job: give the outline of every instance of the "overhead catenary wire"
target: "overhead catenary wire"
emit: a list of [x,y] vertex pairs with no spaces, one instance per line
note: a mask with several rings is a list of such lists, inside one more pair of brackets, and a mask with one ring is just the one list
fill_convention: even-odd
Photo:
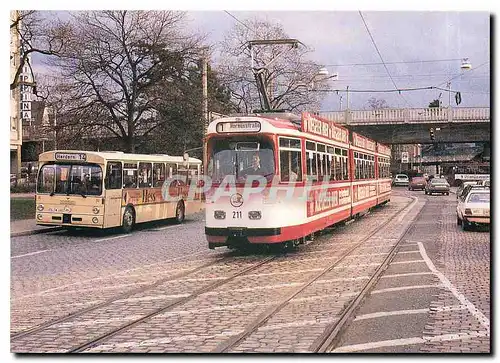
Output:
[[[383,65],[393,84],[395,89],[398,90],[398,87],[395,82],[386,64],[385,63],[380,51],[379,50],[373,37],[365,20],[361,11],[359,11],[360,16],[363,22],[372,42]],[[405,99],[403,95],[399,92],[400,95],[407,105],[411,107],[410,103]]]
[[230,16],[239,23],[243,25],[245,27],[252,32],[256,34],[256,33],[255,29],[250,28],[248,25],[241,21],[235,16],[228,11],[224,10],[224,12]]

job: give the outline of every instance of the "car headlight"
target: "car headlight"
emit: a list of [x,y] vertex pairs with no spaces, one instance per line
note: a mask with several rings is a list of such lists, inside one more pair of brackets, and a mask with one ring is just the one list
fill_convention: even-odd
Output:
[[44,209],[44,205],[43,204],[39,204],[37,207],[38,212],[39,211],[43,211]]
[[96,214],[98,214],[100,210],[98,207],[94,207],[93,209],[93,213]]

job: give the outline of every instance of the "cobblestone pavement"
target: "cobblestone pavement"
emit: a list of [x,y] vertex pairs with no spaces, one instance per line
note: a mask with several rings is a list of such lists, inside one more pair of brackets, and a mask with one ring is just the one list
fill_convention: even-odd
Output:
[[490,286],[489,282],[490,266],[490,234],[484,231],[462,232],[456,224],[456,196],[425,196],[415,193],[406,193],[415,195],[427,201],[421,214],[403,241],[394,259],[357,312],[355,318],[344,332],[333,352],[430,352],[437,353],[464,352],[483,353],[490,352]]
[[[203,237],[201,221],[190,224],[140,231],[125,237],[112,236],[95,240],[62,234],[55,238],[63,238],[54,250],[13,260],[12,289],[12,332],[17,332],[103,301],[133,288],[150,285],[160,278],[197,268],[208,262],[216,263],[186,276],[158,284],[154,288],[123,298],[74,318],[54,325],[38,333],[12,339],[11,346],[12,352],[54,352],[65,351],[147,314],[158,307],[181,298],[262,260],[265,256],[231,256],[224,250],[208,251],[195,235]],[[234,279],[216,289],[206,292],[115,335],[86,351],[93,352],[209,352],[231,337],[240,333],[271,304],[277,303],[337,259],[409,202],[409,198],[395,196],[388,205],[347,226],[337,228],[296,251],[262,266],[248,274]],[[232,351],[278,351],[287,352],[306,351],[324,328],[356,294],[396,242],[401,232],[401,221],[397,221],[361,245],[333,269],[308,287]],[[23,248],[33,248],[26,237],[19,241]],[[39,242],[42,248],[53,240],[48,237]],[[178,243],[179,236],[185,236],[186,243]],[[226,261],[216,261],[224,256],[230,256]],[[412,209],[407,218],[417,213]],[[284,342],[277,345],[269,340]],[[174,260],[188,253],[192,255]]]

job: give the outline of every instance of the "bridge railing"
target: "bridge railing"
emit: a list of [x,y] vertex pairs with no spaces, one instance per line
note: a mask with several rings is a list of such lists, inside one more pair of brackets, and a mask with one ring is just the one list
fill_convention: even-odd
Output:
[[401,109],[352,110],[325,112],[320,112],[319,116],[341,124],[377,124],[398,123],[453,122],[488,122],[490,119],[490,111],[489,107],[476,107],[472,108],[423,108]]

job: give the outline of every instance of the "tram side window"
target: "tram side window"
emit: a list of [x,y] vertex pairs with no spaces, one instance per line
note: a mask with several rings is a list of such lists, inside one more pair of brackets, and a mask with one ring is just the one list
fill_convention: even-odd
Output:
[[301,153],[300,151],[284,150],[280,150],[280,166],[281,182],[291,182],[302,181]]
[[347,150],[343,149],[342,148],[343,163],[342,170],[342,174],[343,180],[349,180],[349,175],[348,171],[349,171],[347,154]]
[[315,155],[316,146],[315,143],[307,141],[306,144],[306,150],[307,156],[306,154],[307,179],[310,180],[314,181],[318,180],[317,173],[317,166],[316,162],[317,162]]
[[163,163],[154,163],[153,166],[153,187],[161,187],[163,184],[165,180],[165,164]]
[[122,163],[120,162],[108,162],[107,166],[106,175],[106,189],[121,189],[123,185],[122,180]]

